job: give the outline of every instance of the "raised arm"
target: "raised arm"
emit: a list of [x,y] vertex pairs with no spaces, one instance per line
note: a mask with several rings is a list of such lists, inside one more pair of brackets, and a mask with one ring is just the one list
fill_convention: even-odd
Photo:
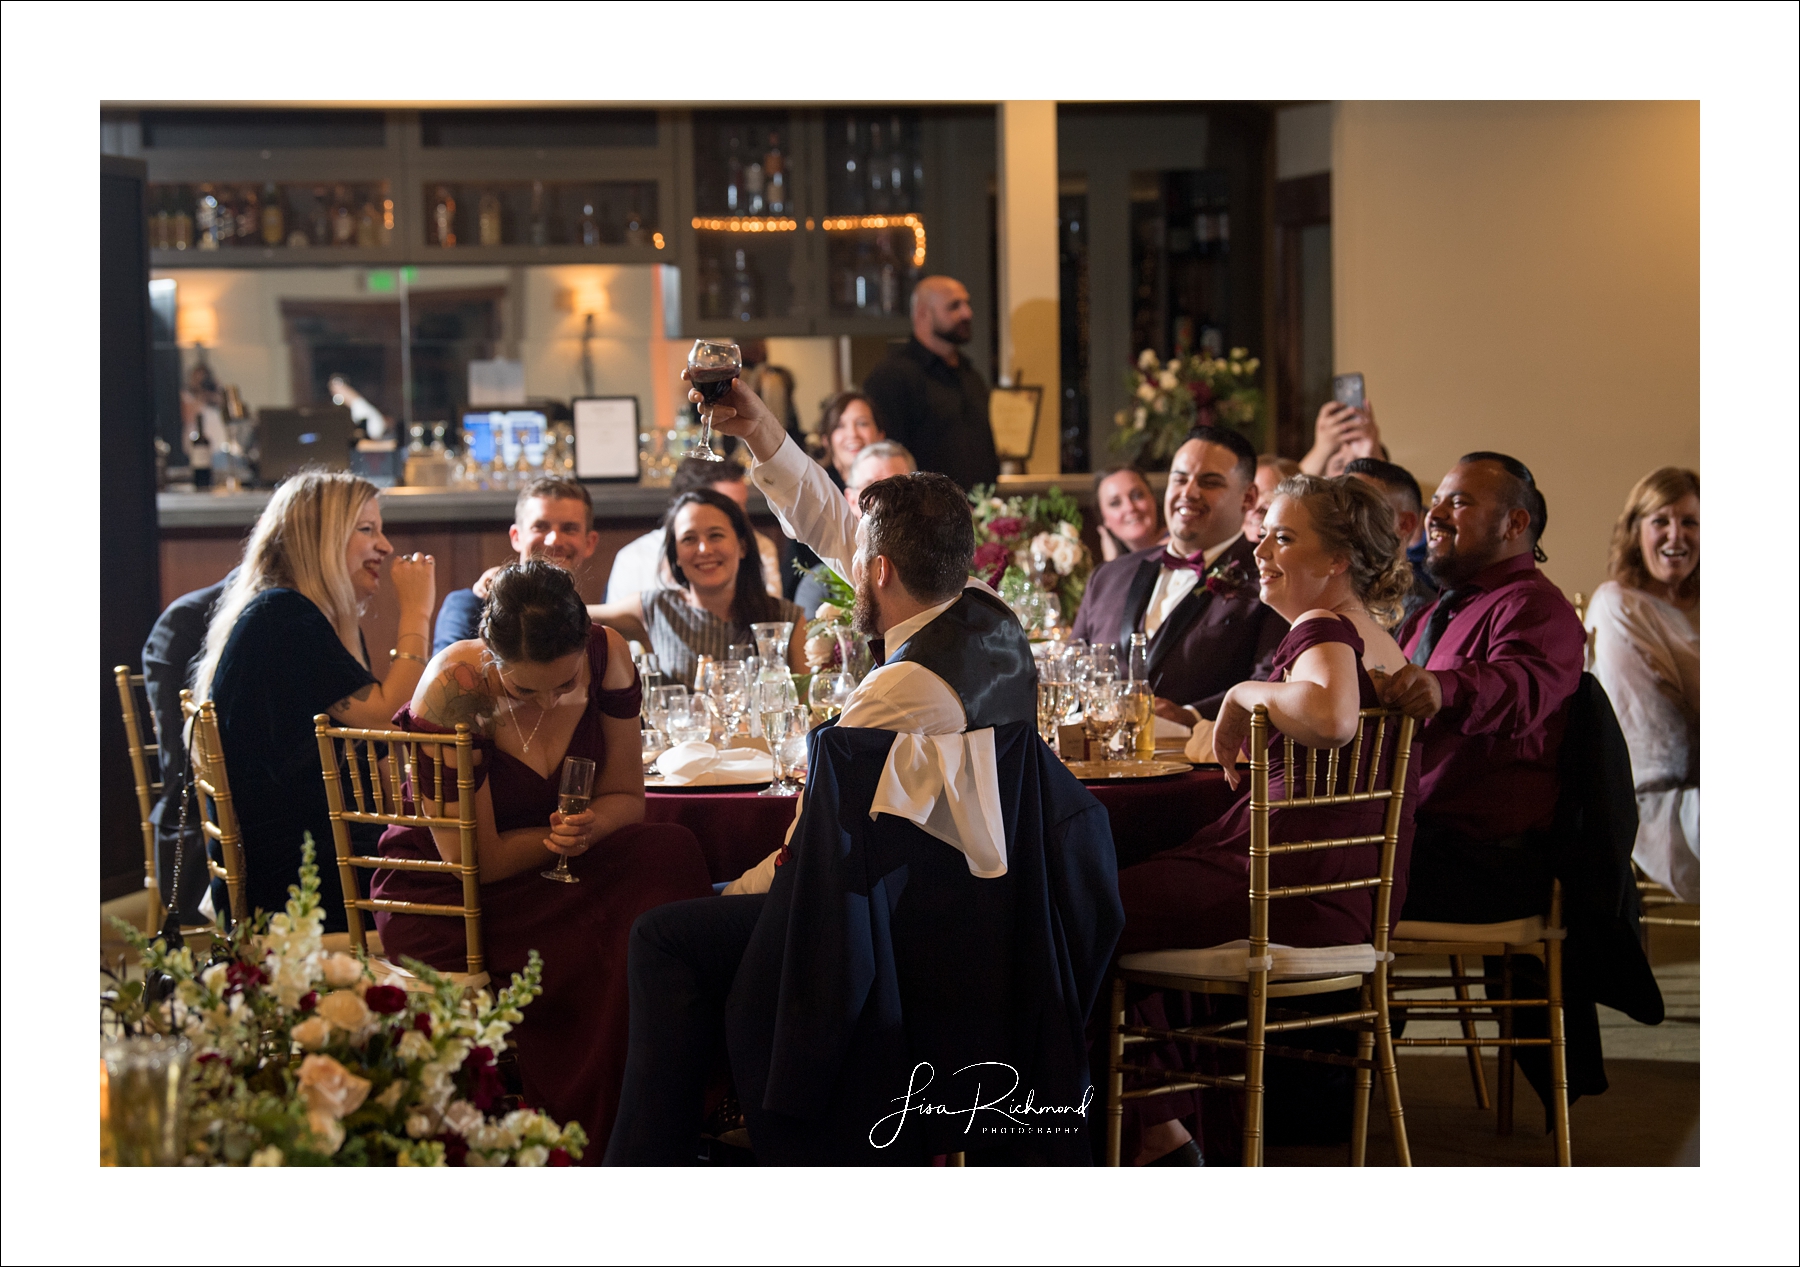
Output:
[[712,407],[713,428],[746,441],[755,461],[750,477],[765,496],[787,536],[808,546],[837,575],[850,580],[850,563],[856,552],[856,516],[821,466],[810,459],[792,441],[764,403],[738,380],[720,403]]
[[[1226,693],[1213,729],[1213,756],[1222,766],[1228,783],[1235,789],[1241,780],[1235,762],[1249,734],[1251,711],[1259,704],[1267,707],[1272,725],[1280,732],[1309,747],[1338,748],[1355,738],[1361,704],[1355,652],[1346,643],[1320,643],[1304,651],[1291,667],[1286,682],[1241,682]],[[1336,619],[1331,613],[1320,611],[1305,613],[1295,625],[1312,618]]]
[[395,647],[398,653],[383,681],[365,687],[326,710],[341,725],[368,728],[387,728],[394,713],[412,698],[424,675],[430,643],[430,617],[435,604],[435,563],[432,556],[418,553],[394,557],[390,574],[399,601],[400,615]]

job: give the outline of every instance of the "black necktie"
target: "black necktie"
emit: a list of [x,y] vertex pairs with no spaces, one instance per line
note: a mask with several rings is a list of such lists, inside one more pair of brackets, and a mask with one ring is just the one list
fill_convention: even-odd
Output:
[[1431,612],[1424,631],[1409,658],[1412,664],[1426,666],[1432,652],[1458,608],[1478,591],[1472,588],[1450,590],[1444,592]]

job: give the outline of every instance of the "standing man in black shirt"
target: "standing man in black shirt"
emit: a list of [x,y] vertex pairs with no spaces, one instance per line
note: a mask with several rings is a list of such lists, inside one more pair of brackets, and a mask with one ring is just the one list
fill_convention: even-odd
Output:
[[927,276],[916,285],[911,300],[912,338],[894,349],[870,372],[863,386],[889,439],[899,442],[914,454],[920,471],[935,471],[949,476],[966,490],[979,483],[994,484],[999,468],[988,412],[989,386],[959,351],[971,338],[972,310],[965,286],[946,276]]

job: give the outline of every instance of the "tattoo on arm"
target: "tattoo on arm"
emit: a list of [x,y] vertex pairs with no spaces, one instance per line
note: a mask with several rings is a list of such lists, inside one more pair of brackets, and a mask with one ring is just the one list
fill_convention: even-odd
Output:
[[487,733],[496,710],[496,702],[486,689],[481,674],[469,664],[451,664],[427,689],[423,702],[423,719],[447,727],[467,723],[475,733]]
[[370,683],[351,695],[339,700],[333,708],[337,711],[342,711],[348,709],[353,701],[358,702],[366,701],[372,694],[374,690],[374,684]]

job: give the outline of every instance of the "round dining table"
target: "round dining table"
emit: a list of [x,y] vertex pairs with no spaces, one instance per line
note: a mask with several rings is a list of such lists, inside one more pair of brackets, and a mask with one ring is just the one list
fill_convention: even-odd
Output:
[[[1095,779],[1084,784],[1108,811],[1120,869],[1186,842],[1196,830],[1222,816],[1236,798],[1219,768],[1202,766],[1184,773],[1148,779]],[[781,846],[795,811],[795,796],[763,796],[756,790],[729,790],[647,791],[646,820],[652,823],[675,823],[686,827],[696,835],[715,883],[731,881]]]

